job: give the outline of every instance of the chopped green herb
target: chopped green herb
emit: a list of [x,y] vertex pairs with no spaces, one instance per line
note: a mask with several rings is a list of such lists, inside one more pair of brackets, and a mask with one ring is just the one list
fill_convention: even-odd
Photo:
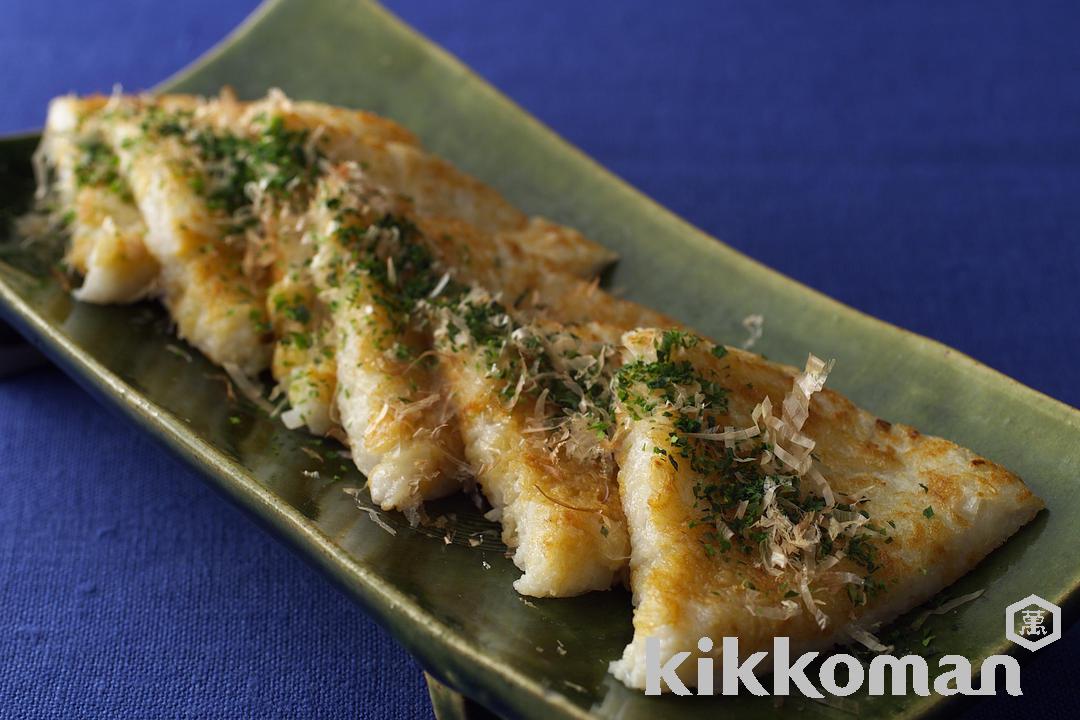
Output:
[[74,170],[77,185],[81,187],[101,187],[109,190],[128,202],[132,202],[132,194],[130,188],[120,173],[119,166],[119,159],[110,146],[100,139],[95,138],[79,143],[79,154]]

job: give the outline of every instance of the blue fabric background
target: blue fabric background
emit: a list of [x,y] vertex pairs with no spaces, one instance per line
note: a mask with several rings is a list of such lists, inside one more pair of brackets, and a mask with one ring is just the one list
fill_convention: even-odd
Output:
[[[388,5],[590,154],[676,212],[758,259],[862,310],[943,341],[1071,405],[1080,405],[1080,288],[1080,5],[1070,2],[732,2],[504,3],[397,0]],[[203,485],[196,475],[128,425],[109,415],[55,370],[38,370],[0,385],[0,717],[124,716],[429,718],[421,671],[399,647],[332,586]],[[46,101],[60,92],[144,88],[195,58],[247,14],[251,0],[138,1],[4,0],[0,2],[0,132],[40,126]],[[972,706],[969,717],[1075,717],[1080,701],[1074,670],[1080,660],[1080,631],[1076,630],[1026,663],[1024,699],[994,698]]]

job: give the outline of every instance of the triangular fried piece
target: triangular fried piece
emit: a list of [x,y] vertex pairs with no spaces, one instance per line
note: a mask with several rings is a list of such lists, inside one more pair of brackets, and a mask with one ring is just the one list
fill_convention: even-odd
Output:
[[120,107],[102,122],[146,225],[145,245],[160,265],[159,283],[162,299],[177,326],[178,334],[215,362],[235,372],[254,374],[268,365],[272,338],[265,311],[266,276],[252,251],[264,245],[251,239],[261,237],[263,208],[252,195],[251,186],[258,184],[268,196],[286,197],[302,181],[311,182],[315,158],[303,148],[304,136],[288,133],[270,120],[242,129],[239,122],[240,107],[223,100],[201,102],[194,108],[171,106],[168,97]]
[[[622,331],[612,326],[593,323],[567,325],[544,319],[527,319],[482,291],[474,290],[439,308],[434,344],[441,357],[439,368],[456,409],[468,463],[473,467],[479,486],[493,508],[489,516],[502,523],[502,536],[522,574],[514,587],[525,595],[564,597],[607,588],[624,578],[630,544],[617,490],[611,437],[614,427],[610,382],[619,360],[616,343]],[[635,306],[624,302],[618,319],[625,320]],[[593,307],[595,317],[605,316],[604,310]],[[620,303],[601,293],[616,308]]]
[[591,279],[617,258],[613,252],[581,235],[578,231],[539,217],[530,217],[506,201],[498,192],[444,160],[425,151],[409,131],[393,122],[370,113],[345,109],[321,103],[291,100],[278,90],[272,90],[265,99],[250,104],[244,113],[248,123],[262,117],[280,117],[285,128],[309,132],[321,154],[332,163],[353,162],[363,166],[368,183],[380,188],[398,206],[400,214],[406,215],[430,234],[454,229],[440,226],[462,223],[488,235],[497,235],[501,244],[514,246],[519,254],[533,261],[543,260],[552,271]]
[[543,257],[557,272],[591,278],[618,258],[614,252],[584,237],[580,232],[540,217],[530,217],[506,201],[498,192],[445,161],[412,144],[378,138],[365,138],[344,147],[335,160],[356,162],[362,165],[373,183],[397,194],[411,205],[410,212],[420,222],[462,222],[484,233],[498,235],[506,242],[515,244],[524,252],[535,257]]
[[53,179],[49,184],[51,209],[70,231],[71,239],[65,258],[66,265],[83,276],[82,285],[73,292],[78,300],[97,303],[125,303],[137,301],[152,293],[158,272],[157,262],[144,246],[145,226],[128,185],[119,168],[119,160],[104,136],[101,125],[102,111],[109,99],[98,95],[83,99],[65,95],[50,102],[42,143],[37,156]]
[[[770,647],[773,636],[791,637],[792,654],[824,648],[845,637],[868,639],[864,632],[925,601],[964,574],[1034,516],[1044,506],[1015,475],[968,450],[910,427],[880,421],[833,391],[821,390],[828,367],[813,357],[802,374],[747,352],[719,347],[686,333],[641,329],[624,335],[624,364],[615,381],[621,435],[617,451],[620,490],[632,541],[631,575],[635,601],[634,638],[611,672],[630,687],[644,687],[646,638],[656,638],[663,661],[680,651],[696,652],[699,637],[713,638],[718,655],[723,636],[738,636],[741,656]],[[680,667],[684,681],[692,684],[693,662]]]
[[434,371],[428,336],[413,320],[419,305],[439,288],[440,277],[429,249],[419,240],[416,228],[377,193],[366,194],[344,176],[333,176],[323,183],[311,211],[310,229],[317,248],[311,266],[311,275],[331,323],[336,370],[335,407],[357,467],[366,475],[373,500],[385,509],[415,510],[421,501],[441,496],[460,488],[463,471],[459,434],[449,422],[449,409]]

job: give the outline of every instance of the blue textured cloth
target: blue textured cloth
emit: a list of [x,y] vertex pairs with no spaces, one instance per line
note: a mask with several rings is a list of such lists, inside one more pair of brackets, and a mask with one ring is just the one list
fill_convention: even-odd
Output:
[[[1080,290],[1075,276],[1080,268],[1080,5],[1069,2],[742,2],[495,3],[399,0],[390,7],[611,169],[690,220],[758,259],[867,312],[945,342],[1069,404],[1080,405]],[[419,718],[430,715],[419,669],[397,645],[333,587],[203,485],[194,473],[95,404],[56,371],[43,369],[0,384],[0,717],[150,716]],[[146,87],[185,64],[235,25],[253,5],[245,0],[141,1],[9,0],[0,3],[0,132],[39,126],[47,99],[62,92]],[[1025,698],[990,698],[970,707],[971,717],[1074,717],[1080,689],[1068,680],[1080,659],[1080,631],[1075,630],[1024,665]]]

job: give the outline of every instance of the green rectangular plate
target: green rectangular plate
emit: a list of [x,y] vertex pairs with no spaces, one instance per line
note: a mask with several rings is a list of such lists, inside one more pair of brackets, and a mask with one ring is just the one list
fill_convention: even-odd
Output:
[[[799,364],[809,351],[839,360],[830,384],[879,415],[956,441],[1019,472],[1051,508],[947,593],[986,588],[985,598],[931,621],[937,651],[964,654],[974,662],[1008,648],[1003,631],[1004,606],[1034,592],[1061,605],[1075,592],[1080,576],[1080,556],[1072,551],[1080,518],[1080,414],[948,348],[859,313],[760,265],[685,223],[603,170],[454,60],[374,4],[353,0],[281,0],[267,4],[225,42],[162,89],[209,93],[231,84],[242,97],[255,97],[275,86],[294,96],[373,110],[408,125],[433,150],[493,185],[524,209],[576,227],[622,254],[610,281],[636,300],[658,307],[713,337],[729,341],[743,337],[740,319],[754,312],[767,316],[769,329],[758,348],[772,358]],[[461,499],[440,503],[431,513],[457,512],[459,529],[454,544],[444,544],[441,531],[413,530],[396,514],[384,517],[398,532],[393,537],[360,511],[342,489],[362,485],[361,476],[308,456],[301,447],[332,450],[249,409],[228,406],[216,370],[198,356],[189,362],[172,351],[165,315],[155,306],[99,307],[74,303],[51,274],[38,246],[26,246],[6,221],[28,208],[34,184],[29,160],[37,138],[21,136],[0,144],[0,312],[87,388],[118,408],[198,467],[220,488],[339,581],[444,684],[507,717],[769,717],[784,713],[806,718],[833,716],[837,708],[790,697],[778,709],[771,698],[649,698],[620,686],[605,671],[631,636],[630,595],[620,590],[572,599],[524,602],[510,587],[516,571],[478,513]],[[868,717],[912,717],[944,709],[942,698],[845,698],[842,707]],[[469,548],[466,535],[487,529],[483,545]],[[442,708],[464,705],[448,701],[448,690],[436,689]]]

